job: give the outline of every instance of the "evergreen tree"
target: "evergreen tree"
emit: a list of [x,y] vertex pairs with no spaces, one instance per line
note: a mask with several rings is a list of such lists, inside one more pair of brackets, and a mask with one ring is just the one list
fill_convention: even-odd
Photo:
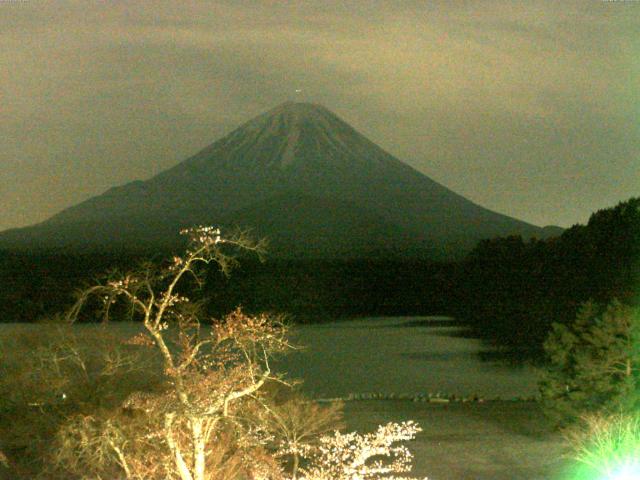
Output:
[[607,308],[590,301],[582,305],[574,322],[568,325],[555,323],[544,345],[548,363],[540,383],[540,389],[543,405],[550,416],[560,424],[571,423],[585,414],[597,412],[619,413],[632,411],[640,406],[640,311],[614,300]]

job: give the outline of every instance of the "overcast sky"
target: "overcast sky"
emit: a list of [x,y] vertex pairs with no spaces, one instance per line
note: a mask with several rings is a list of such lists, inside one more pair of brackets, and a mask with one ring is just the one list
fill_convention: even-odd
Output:
[[0,230],[33,224],[113,186],[150,177],[179,162],[252,117],[289,99],[322,103],[382,147],[431,178],[485,207],[540,225],[585,223],[590,213],[640,193],[640,1],[462,1],[261,1],[76,1],[0,0]]

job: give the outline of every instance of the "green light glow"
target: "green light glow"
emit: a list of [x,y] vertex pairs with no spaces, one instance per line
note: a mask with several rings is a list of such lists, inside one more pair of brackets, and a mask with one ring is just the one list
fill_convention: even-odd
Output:
[[640,479],[640,463],[637,458],[636,459],[632,459],[632,463],[624,465],[616,469],[612,474],[607,477],[607,480],[636,480]]
[[568,437],[574,451],[572,456],[577,462],[573,470],[566,480],[640,480],[640,415],[610,414],[584,416],[582,427],[573,431]]

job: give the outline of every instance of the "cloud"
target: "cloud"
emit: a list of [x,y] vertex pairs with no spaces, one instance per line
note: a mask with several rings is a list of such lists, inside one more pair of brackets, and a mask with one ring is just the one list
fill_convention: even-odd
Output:
[[332,0],[320,2],[111,2],[107,4],[80,1],[0,2],[0,64],[10,66],[0,70],[0,134],[5,141],[0,151],[0,179],[0,195],[5,201],[0,214],[0,229],[36,222],[118,183],[149,177],[174,164],[255,115],[291,98],[323,103],[381,145],[426,174],[485,206],[540,224],[584,221],[588,212],[637,193],[640,128],[637,123],[639,82],[638,65],[640,15],[634,2],[553,2],[519,3],[497,0],[482,2],[340,2]]

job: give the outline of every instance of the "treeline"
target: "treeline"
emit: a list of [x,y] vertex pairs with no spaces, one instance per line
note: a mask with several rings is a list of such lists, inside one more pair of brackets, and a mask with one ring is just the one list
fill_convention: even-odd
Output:
[[107,271],[114,269],[128,269],[145,258],[149,258],[149,254],[117,253],[104,254],[38,253],[14,252],[0,251],[0,322],[34,322],[70,308],[75,300],[75,293],[80,289],[94,282]]
[[[262,262],[253,257],[247,257],[226,277],[213,269],[209,274],[204,289],[200,294],[206,300],[210,314],[220,317],[242,305],[246,311],[255,313],[263,311],[289,314],[295,322],[314,322],[342,316],[367,315],[400,315],[437,314],[447,310],[451,284],[451,265],[424,261],[365,259],[341,260],[297,260],[267,259]],[[128,271],[144,260],[158,261],[165,258],[171,258],[172,252],[104,254],[37,254],[0,252],[0,322],[33,322],[69,308],[74,302],[74,293],[85,284],[93,283],[108,270]]]
[[640,284],[640,198],[633,198],[614,207],[593,213],[586,225],[577,225],[567,230],[559,237],[546,240],[523,241],[520,237],[497,238],[480,242],[464,261],[457,266],[455,289],[456,300],[452,300],[453,313],[468,322],[477,334],[503,345],[539,353],[553,322],[568,323],[574,319],[581,304],[589,300],[605,305],[615,298],[626,304],[637,303]]
[[206,296],[210,299],[211,312],[217,315],[227,312],[240,305],[249,312],[266,311],[291,314],[294,321],[301,322],[321,321],[342,316],[379,315],[415,315],[440,314],[449,309],[449,297],[452,290],[452,265],[422,261],[357,259],[351,260],[271,260],[261,263],[255,260],[246,260],[226,279],[217,274],[215,278],[208,279]]
[[[593,214],[587,225],[575,225],[557,238],[525,241],[520,237],[497,238],[480,242],[465,260],[455,263],[443,263],[393,258],[338,260],[288,260],[269,258],[263,263],[253,258],[244,258],[228,279],[212,269],[202,296],[207,299],[210,313],[221,317],[241,304],[247,312],[271,311],[288,313],[297,322],[321,321],[342,316],[449,314],[467,323],[476,334],[503,346],[539,353],[553,322],[569,322],[575,317],[580,305],[589,299],[606,305],[614,298],[630,304],[638,301],[640,282],[640,198],[634,198]],[[32,322],[72,306],[75,291],[109,269],[129,270],[145,258],[156,262],[173,254],[168,252],[155,252],[92,254],[24,254],[0,252],[0,321]]]

